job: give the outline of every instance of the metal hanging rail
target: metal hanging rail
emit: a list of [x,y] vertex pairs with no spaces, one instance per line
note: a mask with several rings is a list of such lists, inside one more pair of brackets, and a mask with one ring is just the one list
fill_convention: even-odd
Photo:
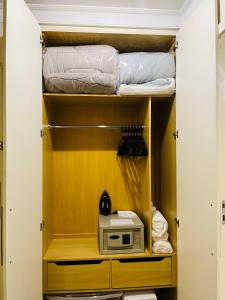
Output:
[[92,128],[109,129],[121,129],[127,127],[136,128],[134,127],[140,128],[144,128],[144,126],[142,125],[48,125],[50,124],[42,126],[45,128],[52,129],[61,129],[78,128]]

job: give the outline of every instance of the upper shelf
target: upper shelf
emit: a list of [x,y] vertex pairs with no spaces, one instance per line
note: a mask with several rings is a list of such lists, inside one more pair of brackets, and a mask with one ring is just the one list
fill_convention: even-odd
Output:
[[147,51],[152,52],[165,52],[169,51],[175,40],[175,35],[143,34],[137,34],[117,33],[85,32],[70,32],[44,31],[43,35],[46,46],[66,46],[89,45],[110,45],[116,48],[120,53],[131,52]]
[[129,96],[124,95],[122,96],[114,94],[110,95],[100,94],[101,95],[95,94],[71,94],[49,93],[45,93],[44,92],[43,97],[45,101],[54,104],[81,104],[85,105],[86,104],[90,105],[92,104],[109,105],[113,104],[120,105],[135,105],[147,100],[150,98],[154,101],[162,101],[169,100],[174,98],[175,94],[165,95],[150,96],[146,95],[127,95]]

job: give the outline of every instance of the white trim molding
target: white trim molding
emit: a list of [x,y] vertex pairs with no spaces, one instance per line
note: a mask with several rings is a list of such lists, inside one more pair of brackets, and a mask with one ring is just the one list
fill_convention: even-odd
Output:
[[[68,5],[38,4],[28,4],[29,7],[38,21],[41,25],[57,25],[82,26],[109,27],[132,28],[171,29],[179,29],[183,22],[183,17],[191,2],[191,0],[185,0],[183,5],[179,10],[137,8],[115,7],[85,6]],[[0,22],[2,22],[2,5],[0,5]]]

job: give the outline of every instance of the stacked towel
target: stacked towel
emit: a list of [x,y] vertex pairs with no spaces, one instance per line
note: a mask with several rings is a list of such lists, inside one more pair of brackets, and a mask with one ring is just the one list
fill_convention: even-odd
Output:
[[170,242],[169,241],[165,241],[159,240],[160,241],[153,242],[153,253],[173,253],[173,250]]
[[153,240],[162,238],[167,233],[168,229],[168,224],[166,220],[161,213],[157,210],[156,209],[153,213],[152,222],[152,234]]
[[107,94],[112,94],[116,91],[118,76],[118,54],[117,50],[110,46],[104,45],[91,45],[89,46],[61,47],[50,47],[45,49],[43,57],[43,73],[45,86],[48,92],[74,93]]
[[158,236],[153,237],[153,240],[154,242],[159,241],[167,241],[169,237],[168,232],[166,232],[160,237],[156,237]]
[[153,206],[152,211],[152,229],[153,249],[153,253],[172,253],[173,251],[171,244],[168,240],[169,237],[168,232],[168,223],[162,214]]
[[144,95],[173,94],[175,91],[175,61],[174,57],[171,53],[153,52],[137,52],[133,53],[127,53],[119,55],[119,63],[120,85],[117,93],[123,95],[131,95],[140,94]]
[[151,95],[155,96],[153,95],[173,94],[175,90],[175,79],[173,78],[169,78],[165,79],[157,79],[153,81],[141,84],[121,84],[117,90],[117,94],[122,95]]

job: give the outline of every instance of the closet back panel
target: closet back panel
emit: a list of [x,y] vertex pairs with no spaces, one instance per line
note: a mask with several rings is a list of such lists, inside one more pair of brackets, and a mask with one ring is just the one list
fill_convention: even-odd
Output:
[[150,52],[165,51],[169,51],[169,50],[175,39],[175,37],[171,35],[132,34],[119,33],[89,32],[66,32],[46,31],[43,33],[45,42],[47,46],[61,46],[94,45],[110,45],[116,48],[120,53],[127,52],[149,51]]
[[[81,128],[77,129],[53,129],[49,131],[50,133],[52,145],[52,164],[48,163],[49,172],[52,179],[52,187],[51,196],[47,195],[52,210],[51,229],[52,237],[56,238],[71,237],[83,237],[96,236],[98,231],[98,206],[101,195],[104,190],[107,190],[112,200],[112,210],[133,210],[140,213],[143,221],[147,223],[146,231],[149,235],[149,223],[150,207],[149,192],[150,188],[149,181],[149,159],[134,157],[132,159],[118,158],[117,151],[121,135],[120,130],[116,129],[106,129]],[[117,105],[111,101],[107,104],[70,104],[62,105],[59,103],[54,105],[51,110],[52,114],[48,113],[50,123],[60,125],[78,124],[87,125],[99,125],[103,124],[114,125],[139,124],[145,124],[146,140],[147,146],[149,149],[149,101],[141,99],[139,103],[135,101],[128,105],[119,104]]]

